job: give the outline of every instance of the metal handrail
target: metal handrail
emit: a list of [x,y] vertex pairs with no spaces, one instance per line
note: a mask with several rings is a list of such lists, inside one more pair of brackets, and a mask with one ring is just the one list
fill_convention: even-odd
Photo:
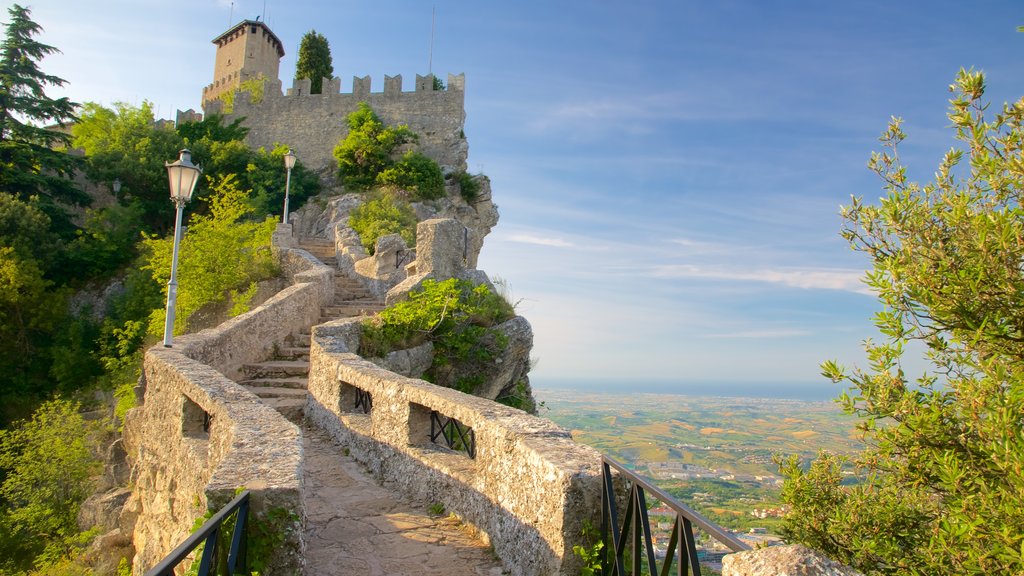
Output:
[[245,490],[209,519],[157,565],[145,572],[145,576],[173,576],[175,568],[188,557],[190,553],[202,543],[206,542],[198,570],[198,576],[208,576],[215,568],[213,564],[220,540],[220,526],[228,516],[237,510],[237,515],[229,549],[227,563],[228,574],[234,574],[241,565],[243,573],[248,573],[243,569],[246,565],[244,536],[246,529],[249,509],[250,491]]
[[[691,572],[695,576],[700,576],[700,570],[693,531],[695,527],[700,529],[735,552],[749,550],[750,546],[736,538],[732,532],[712,522],[659,488],[648,479],[629,470],[622,464],[607,456],[602,456],[602,503],[601,540],[606,543],[601,552],[602,573],[614,576],[626,576],[624,560],[628,546],[632,558],[631,575],[638,576],[641,572],[641,565],[645,556],[650,574],[667,576],[674,556],[678,549],[677,572],[680,576]],[[676,513],[664,563],[659,572],[654,551],[646,498],[647,492]],[[630,483],[629,494],[623,520],[620,527],[612,468],[621,479]]]

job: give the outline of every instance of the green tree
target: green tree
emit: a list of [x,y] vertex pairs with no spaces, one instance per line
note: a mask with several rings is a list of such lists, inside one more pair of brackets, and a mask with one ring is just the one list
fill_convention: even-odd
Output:
[[[94,182],[111,183],[118,178],[122,184],[120,202],[140,204],[145,230],[161,233],[173,226],[174,211],[169,200],[165,162],[174,160],[184,145],[184,139],[172,128],[155,123],[152,103],[145,101],[138,107],[123,103],[115,103],[111,109],[92,102],[84,104],[80,119],[72,128],[74,146],[83,149],[86,155],[86,176]],[[197,189],[196,195],[203,194]]]
[[339,164],[339,174],[345,187],[352,189],[367,189],[375,184],[377,176],[393,163],[392,156],[399,146],[417,140],[417,136],[404,125],[386,127],[377,115],[367,103],[360,102],[357,109],[348,115],[347,120],[349,131],[345,138],[335,147],[333,153]]
[[36,64],[46,56],[58,52],[56,48],[38,42],[33,39],[42,29],[30,19],[30,10],[14,3],[8,10],[9,17],[0,53],[0,191],[24,200],[37,195],[43,198],[46,211],[61,222],[67,231],[71,228],[64,212],[58,203],[88,204],[89,197],[75,187],[70,177],[76,162],[66,151],[69,139],[65,132],[44,126],[56,124],[63,126],[74,120],[75,104],[65,97],[56,99],[46,97],[45,88],[64,85],[63,79],[43,73]]
[[242,126],[243,118],[237,118],[227,125],[224,124],[224,116],[217,114],[208,114],[200,121],[183,122],[176,129],[177,133],[189,144],[202,140],[218,142],[242,141],[250,130],[246,127]]
[[[247,219],[252,213],[247,193],[239,189],[233,175],[224,176],[214,187],[214,194],[208,198],[209,214],[193,214],[181,242],[179,257],[177,308],[175,334],[185,332],[190,315],[207,304],[226,301],[234,291],[236,297],[247,290],[256,282],[271,277],[278,271],[270,247],[270,239],[276,224],[272,217],[258,223]],[[169,279],[173,240],[172,236],[146,239],[147,261],[144,268],[151,272],[155,281],[164,286]],[[152,312],[149,327],[150,334],[163,333],[164,310],[158,308]]]
[[323,78],[333,78],[333,67],[329,44],[326,38],[314,30],[312,30],[303,36],[300,45],[296,67],[295,79],[307,78],[311,80],[310,94],[321,94]]
[[[18,571],[65,557],[78,543],[77,517],[80,505],[91,492],[91,477],[100,468],[90,449],[90,427],[78,412],[78,405],[67,401],[55,400],[42,404],[30,420],[6,430],[0,430],[0,469],[3,479],[0,485],[0,501],[3,505],[0,516],[0,570]],[[36,560],[41,555],[43,562]]]
[[[822,365],[825,374],[852,387],[840,400],[846,412],[858,415],[867,447],[853,462],[864,474],[861,482],[852,486],[841,485],[840,460],[825,455],[805,471],[792,459],[782,467],[788,476],[783,494],[794,510],[786,519],[787,533],[871,574],[1024,574],[1024,365],[1024,268],[1024,211],[1021,207],[1024,176],[1024,98],[1004,107],[990,119],[986,113],[984,76],[979,72],[961,70],[953,86],[949,117],[961,146],[946,153],[932,181],[922,184],[910,180],[897,152],[905,137],[899,119],[893,119],[882,139],[886,151],[872,155],[869,166],[881,177],[886,194],[876,206],[855,198],[843,209],[844,235],[855,250],[868,254],[874,266],[865,277],[884,307],[874,318],[884,340],[866,344],[869,369],[846,370],[832,361]],[[900,365],[908,342],[923,342],[932,368],[913,381]]]

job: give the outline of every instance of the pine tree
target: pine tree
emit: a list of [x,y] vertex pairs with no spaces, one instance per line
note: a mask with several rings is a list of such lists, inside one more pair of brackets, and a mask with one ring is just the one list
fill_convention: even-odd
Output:
[[39,194],[52,216],[62,216],[62,210],[53,202],[61,202],[85,205],[90,199],[76,187],[70,177],[77,161],[65,151],[71,139],[67,133],[56,129],[54,125],[62,127],[75,119],[74,114],[77,105],[65,97],[54,99],[45,94],[46,87],[62,87],[66,82],[58,77],[46,74],[39,69],[38,62],[48,55],[59,52],[56,48],[33,40],[42,28],[30,19],[30,10],[14,3],[8,10],[10,17],[0,51],[0,191],[24,200]]
[[313,30],[303,36],[300,46],[296,70],[295,79],[309,78],[311,82],[310,94],[320,94],[322,90],[322,78],[333,78],[333,68],[329,45],[325,37]]

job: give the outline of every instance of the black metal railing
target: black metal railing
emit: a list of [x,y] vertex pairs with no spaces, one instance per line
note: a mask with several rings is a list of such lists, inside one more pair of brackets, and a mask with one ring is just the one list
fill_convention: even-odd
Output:
[[227,557],[227,574],[246,573],[246,548],[245,537],[249,508],[250,490],[244,490],[223,508],[215,514],[158,564],[145,573],[145,576],[173,576],[176,568],[201,544],[205,543],[197,572],[197,576],[207,576],[216,571],[215,561],[221,541],[220,535],[222,524],[232,513],[237,512]]
[[444,445],[451,449],[464,452],[471,458],[475,458],[475,434],[473,429],[453,418],[446,416],[435,411],[431,411],[431,429],[430,438],[432,442],[439,444],[443,441]]
[[[668,576],[674,563],[679,576],[690,574],[701,575],[694,530],[698,528],[734,552],[749,550],[749,546],[736,538],[732,532],[713,523],[652,484],[649,480],[629,470],[623,465],[604,455],[602,459],[602,500],[601,539],[605,544],[601,551],[602,574],[613,576],[640,576],[644,563],[650,575]],[[674,512],[673,527],[667,543],[662,564],[659,570],[648,512],[647,494]],[[625,509],[620,520],[616,497],[616,480],[629,491]],[[613,478],[613,469],[618,477]],[[630,565],[627,572],[627,557]]]
[[370,414],[372,407],[372,396],[369,392],[355,386],[354,403],[354,411],[363,413],[364,414]]

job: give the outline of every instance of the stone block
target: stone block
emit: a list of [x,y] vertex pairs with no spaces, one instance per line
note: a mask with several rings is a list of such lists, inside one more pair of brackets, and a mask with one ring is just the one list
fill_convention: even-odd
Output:
[[771,547],[728,555],[723,558],[722,576],[863,576],[860,572],[828,558],[821,553],[801,545],[788,545]]

